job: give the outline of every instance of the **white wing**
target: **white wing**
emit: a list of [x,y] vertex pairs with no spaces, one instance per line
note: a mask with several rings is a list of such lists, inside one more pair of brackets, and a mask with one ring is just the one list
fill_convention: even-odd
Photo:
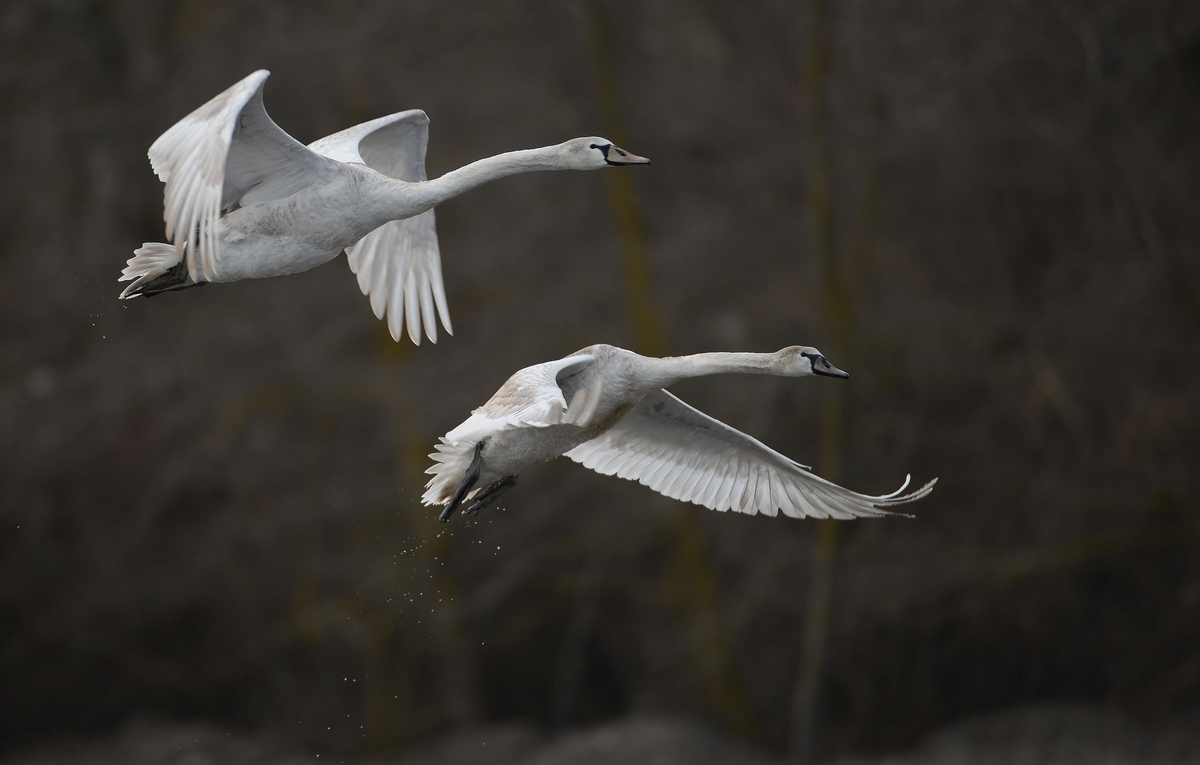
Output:
[[514,374],[485,405],[473,411],[468,419],[441,438],[430,456],[436,463],[425,472],[432,475],[423,498],[425,504],[444,504],[449,501],[471,461],[476,443],[498,432],[519,428],[541,428],[564,424],[584,427],[590,422],[600,401],[603,379],[597,375],[590,389],[577,389],[569,406],[558,381],[585,368],[594,361],[594,357],[586,354],[573,356],[523,369]]
[[889,514],[888,508],[921,498],[931,491],[936,479],[908,495],[900,496],[908,481],[894,494],[876,497],[855,493],[821,478],[754,439],[694,409],[662,389],[646,396],[624,419],[606,433],[569,451],[567,457],[600,473],[635,480],[667,496],[699,504],[712,509],[775,516],[780,509],[787,516],[846,519]]
[[[369,297],[376,316],[381,319],[387,314],[389,329],[394,339],[399,340],[403,325],[414,344],[420,345],[422,324],[431,342],[437,342],[437,315],[449,334],[453,334],[444,290],[433,209],[414,217],[385,224],[346,250],[351,269],[357,275],[360,288]],[[428,118],[422,110],[409,110],[361,124],[314,142],[309,148],[332,159],[363,164],[389,177],[410,182],[426,181],[424,162],[428,140]]]
[[174,243],[178,260],[186,260],[191,278],[196,281],[199,270],[207,281],[216,273],[220,256],[219,242],[220,218],[223,211],[286,197],[312,184],[327,173],[337,172],[333,165],[292,138],[270,119],[262,104],[262,85],[270,73],[260,69],[209,101],[166,131],[151,147],[148,153],[153,169],[164,183],[164,217],[167,237]]

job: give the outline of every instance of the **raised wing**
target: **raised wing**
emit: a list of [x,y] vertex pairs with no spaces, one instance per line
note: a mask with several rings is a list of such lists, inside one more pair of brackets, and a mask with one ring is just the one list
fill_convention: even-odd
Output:
[[601,378],[597,376],[591,390],[579,389],[568,404],[558,380],[583,370],[594,361],[594,356],[582,354],[528,367],[517,372],[505,382],[487,403],[472,412],[471,418],[447,434],[446,440],[452,442],[478,440],[472,421],[487,420],[492,430],[515,427],[546,427],[558,424],[586,425],[590,420],[600,399]]
[[308,148],[324,156],[341,162],[362,164],[391,177],[412,182],[426,180],[424,162],[428,139],[428,116],[421,110],[407,110],[359,124],[313,142]]
[[220,261],[219,236],[221,214],[238,207],[284,198],[307,187],[327,173],[336,172],[335,166],[285,133],[268,117],[262,103],[262,86],[270,72],[259,69],[173,125],[150,147],[149,156],[153,169],[164,183],[164,217],[167,237],[175,244],[177,259],[186,261],[191,278],[198,282],[197,273],[211,281]]
[[432,475],[423,498],[424,504],[445,504],[450,500],[471,459],[476,443],[495,433],[516,428],[540,428],[563,424],[585,427],[591,420],[601,399],[602,379],[598,374],[590,389],[577,389],[569,406],[559,384],[561,379],[584,369],[594,361],[594,356],[584,354],[526,368],[513,375],[485,405],[473,411],[468,419],[441,438],[430,456],[435,462],[425,473]]
[[758,441],[694,409],[662,389],[646,396],[622,421],[602,435],[567,452],[568,457],[600,473],[635,480],[671,498],[692,502],[712,509],[775,516],[780,509],[786,516],[845,519],[890,514],[890,508],[921,498],[931,491],[936,479],[908,495],[900,495],[909,482],[892,494],[877,497],[858,494],[821,478]]
[[[420,345],[422,325],[431,342],[437,343],[437,315],[448,333],[453,334],[443,283],[433,209],[414,217],[386,223],[346,250],[350,266],[357,276],[360,288],[369,297],[376,316],[382,320],[387,315],[389,331],[397,341],[404,326],[414,344]],[[314,151],[341,162],[362,164],[395,179],[411,182],[427,180],[424,164],[428,138],[428,118],[422,110],[410,110],[367,122],[319,140],[309,146]]]

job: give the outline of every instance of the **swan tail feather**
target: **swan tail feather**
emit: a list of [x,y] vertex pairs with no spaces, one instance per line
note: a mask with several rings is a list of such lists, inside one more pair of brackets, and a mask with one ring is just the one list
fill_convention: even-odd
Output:
[[[424,505],[444,505],[449,503],[471,460],[476,443],[466,441],[451,443],[443,437],[435,446],[435,452],[429,455],[436,462],[424,472],[433,476],[426,485],[427,489],[421,497]],[[468,497],[472,496],[475,492],[471,492]]]

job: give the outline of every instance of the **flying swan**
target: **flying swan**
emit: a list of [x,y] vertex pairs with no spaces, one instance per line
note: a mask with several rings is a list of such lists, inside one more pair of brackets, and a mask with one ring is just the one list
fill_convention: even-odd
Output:
[[484,406],[440,439],[431,458],[435,461],[423,500],[426,505],[447,505],[439,520],[446,521],[465,500],[471,501],[466,511],[476,513],[513,485],[522,470],[562,454],[597,472],[637,481],[662,494],[717,510],[774,516],[781,510],[786,516],[845,519],[892,514],[892,508],[929,495],[937,479],[904,496],[910,478],[895,493],[881,496],[863,495],[833,484],[752,438],[696,410],[662,388],[683,379],[721,373],[765,374],[790,377],[818,375],[846,378],[850,375],[832,366],[816,348],[795,345],[773,353],[705,353],[681,357],[651,358],[609,345],[593,345],[565,358],[524,368],[510,377]]
[[472,163],[429,181],[424,168],[429,120],[422,110],[410,110],[375,119],[321,139],[305,147],[277,126],[263,109],[262,88],[270,72],[259,69],[175,124],[153,143],[148,154],[153,169],[163,183],[166,236],[174,244],[144,243],[122,272],[121,281],[135,280],[119,296],[126,299],[213,282],[228,282],[303,272],[329,261],[345,250],[351,267],[378,318],[387,317],[390,333],[398,341],[403,322],[412,341],[419,344],[422,325],[431,342],[437,341],[436,312],[447,332],[453,334],[443,286],[433,207],[488,181],[523,172],[567,169],[582,170],[649,163],[599,137],[576,138],[555,146],[505,153]]

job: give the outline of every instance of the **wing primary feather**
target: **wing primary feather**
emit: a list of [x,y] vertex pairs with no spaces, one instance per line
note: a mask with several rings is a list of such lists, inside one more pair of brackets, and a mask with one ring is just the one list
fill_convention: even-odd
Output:
[[820,519],[827,518],[826,514],[811,503],[806,493],[801,487],[789,482],[786,487],[789,495],[792,499],[795,507],[799,515],[795,517],[811,517]]
[[642,455],[634,451],[622,450],[620,451],[612,451],[601,462],[604,474],[609,475],[617,475],[623,478],[627,477],[626,470],[632,463],[641,459]]
[[[370,244],[371,240],[364,238],[347,250],[348,262],[352,270],[356,275],[361,292],[365,295],[371,295],[372,273],[376,249]],[[382,317],[377,311],[377,319]],[[374,299],[371,304],[374,310]]]
[[704,473],[698,466],[705,456],[696,450],[684,464],[684,468],[678,481],[672,484],[670,488],[678,493],[680,499],[687,501],[693,501],[694,489]]
[[678,492],[673,488],[685,471],[680,463],[676,461],[671,461],[672,467],[663,477],[660,483],[659,493],[674,499],[679,499]]
[[609,473],[628,480],[636,480],[642,465],[648,462],[649,458],[647,455],[635,449],[629,449],[624,456],[624,458],[613,462],[611,466],[613,473]]
[[[684,498],[684,487],[693,480],[696,472],[694,465],[703,455],[698,449],[689,453],[685,451],[682,455],[678,452],[674,455],[677,459],[678,471],[674,478],[664,488],[663,493],[680,499]],[[675,492],[669,495],[668,492]]]
[[767,490],[768,500],[766,505],[759,508],[760,512],[771,517],[775,517],[779,513],[780,504],[777,500],[778,495],[779,477],[777,473],[772,467],[768,466],[765,470],[765,478],[767,485]]
[[739,496],[742,488],[741,479],[741,470],[742,466],[740,457],[733,457],[731,461],[727,479],[727,490],[724,491],[724,498],[718,497],[721,511],[733,509],[735,498]]
[[706,455],[699,452],[693,452],[681,464],[680,476],[667,487],[676,494],[678,498],[684,501],[694,502],[694,488],[704,473],[702,463],[706,461]]
[[747,469],[745,475],[743,492],[739,500],[737,508],[738,512],[751,515],[755,514],[757,503],[758,482],[759,478],[758,472],[751,460],[746,459]]
[[839,520],[849,520],[855,517],[855,513],[851,511],[853,501],[848,502],[841,498],[835,498],[826,491],[824,486],[817,486],[812,493],[813,501],[821,504],[830,517]]
[[664,476],[674,465],[672,461],[662,455],[661,450],[656,450],[655,455],[655,461],[649,473],[644,473],[640,480],[646,485],[657,491],[663,484],[663,480]]
[[755,511],[766,514],[775,514],[767,510],[773,510],[771,496],[771,488],[770,469],[765,466],[761,466],[757,471],[757,483],[755,497]]
[[[452,325],[446,297],[442,272],[440,264],[440,249],[435,238],[433,244],[435,254],[430,263],[431,277],[430,281],[433,287],[434,300],[443,326],[448,335],[453,335]],[[431,227],[432,225],[433,209],[425,213],[431,216]]]
[[[203,183],[194,183],[182,186],[178,181],[180,174],[176,174],[176,181],[168,186],[165,193],[167,209],[167,236],[174,240],[181,235],[187,235],[183,223],[189,219],[192,200],[202,187]],[[181,163],[183,171],[189,170],[194,156],[200,149],[199,145],[195,145],[185,155]]]
[[612,475],[615,471],[610,466],[617,460],[623,457],[623,454],[615,451],[609,451],[597,455],[593,453],[587,457],[583,464],[593,470],[604,475]]
[[394,319],[389,319],[389,328],[394,340],[399,340],[400,334],[399,313],[402,302],[402,294],[398,291],[402,285],[390,277],[395,268],[391,259],[381,252],[380,242],[373,240],[369,243],[373,258],[372,267],[370,301],[377,318],[383,319],[385,315],[397,314]]
[[696,469],[697,478],[685,485],[684,489],[692,502],[706,506],[705,499],[707,488],[713,480],[717,469],[710,456],[706,455],[704,462],[703,469]]
[[[757,473],[747,464],[747,470],[741,480],[742,487],[742,491],[732,509],[740,513],[744,513],[753,514],[754,499],[757,487]],[[747,463],[751,462],[746,460]]]
[[650,453],[639,450],[634,453],[634,458],[622,465],[618,474],[623,478],[634,480],[639,480],[640,476],[653,464],[655,457]]
[[787,495],[784,492],[784,476],[780,475],[779,471],[773,470],[770,473],[770,506],[772,506],[772,516],[784,507]]
[[700,476],[690,487],[689,491],[693,502],[712,509],[709,497],[710,489],[720,470],[720,463],[714,459],[710,459],[706,465],[707,469],[699,472]]
[[819,487],[810,493],[810,499],[814,504],[819,506],[829,517],[840,520],[847,520],[855,516],[842,507],[837,507],[838,503],[831,501]]
[[892,493],[873,498],[879,500],[889,500],[894,498],[901,494],[907,488],[911,481],[911,474],[906,474],[905,480],[900,488]]
[[739,465],[735,455],[726,462],[722,477],[722,482],[714,496],[714,509],[724,512],[727,508],[729,499],[735,487],[736,481],[736,476]]
[[748,480],[747,471],[749,459],[744,460],[739,457],[732,489],[726,503],[730,509],[736,512],[741,512],[740,505],[741,500],[748,487]]
[[404,275],[405,282],[403,291],[405,304],[404,309],[408,334],[414,345],[420,345],[421,341],[420,310],[416,279],[412,278],[413,274],[410,272]]
[[372,282],[378,288],[373,288],[372,299],[377,291],[381,298],[381,309],[378,315],[382,318],[385,310],[389,329],[394,340],[398,342],[403,334],[403,282],[397,279],[388,280],[389,273],[393,266],[391,259],[386,257],[378,257],[375,266],[379,278]]
[[713,463],[712,469],[701,491],[697,493],[698,503],[710,509],[716,509],[716,505],[715,500],[717,491],[723,480],[724,464],[717,460]]
[[421,300],[420,304],[422,321],[427,336],[433,344],[437,344],[437,322],[434,312],[432,289],[429,282],[426,278],[425,280],[420,280],[419,289]]
[[781,504],[781,510],[786,516],[794,518],[804,518],[807,514],[804,506],[798,494],[798,490],[793,486],[791,482],[784,479],[781,483],[781,492],[784,500]]

